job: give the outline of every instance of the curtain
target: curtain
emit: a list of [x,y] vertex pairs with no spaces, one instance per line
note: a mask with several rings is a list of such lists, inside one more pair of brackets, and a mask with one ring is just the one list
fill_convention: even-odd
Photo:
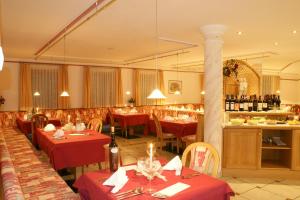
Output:
[[276,94],[276,91],[280,90],[280,76],[270,75],[263,75],[262,78],[262,95],[275,94]]
[[133,83],[134,87],[133,89],[134,93],[134,97],[136,105],[136,106],[140,106],[141,105],[140,90],[140,70],[136,69],[134,69],[133,72]]
[[[159,70],[158,73],[158,81],[157,79],[158,83],[158,90],[159,88],[161,92],[165,95],[164,79],[164,74],[162,70]],[[166,100],[162,99],[158,101],[161,105],[163,105],[165,101]]]
[[91,106],[91,78],[90,67],[84,67],[83,85],[83,91],[84,93],[83,98],[83,102],[84,108],[90,108]]
[[91,106],[94,107],[111,106],[115,106],[116,104],[116,92],[117,88],[116,83],[116,71],[115,69],[111,69],[99,68],[95,67],[91,69]]
[[204,73],[200,73],[199,77],[200,87],[200,95],[201,93],[200,98],[200,104],[204,104],[204,94],[202,94],[202,91],[205,91],[204,80]]
[[61,97],[60,95],[63,91],[67,91],[69,93],[68,75],[68,65],[63,65],[59,67],[58,82],[58,107],[61,108],[69,108],[70,104],[70,97]]
[[123,94],[122,81],[122,77],[121,70],[122,69],[118,68],[116,70],[116,104],[119,105],[123,105]]
[[20,94],[19,95],[19,109],[22,110],[27,110],[31,108],[32,106],[32,96],[31,77],[31,72],[30,65],[27,63],[21,63],[20,66],[20,75],[19,80],[20,78],[19,85],[20,89],[19,90]]

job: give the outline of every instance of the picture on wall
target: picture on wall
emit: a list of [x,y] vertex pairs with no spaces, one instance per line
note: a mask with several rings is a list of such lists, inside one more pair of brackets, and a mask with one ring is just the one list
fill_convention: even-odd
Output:
[[176,80],[169,80],[168,83],[168,92],[169,94],[173,94],[177,91],[180,91],[178,92],[182,93],[182,81]]

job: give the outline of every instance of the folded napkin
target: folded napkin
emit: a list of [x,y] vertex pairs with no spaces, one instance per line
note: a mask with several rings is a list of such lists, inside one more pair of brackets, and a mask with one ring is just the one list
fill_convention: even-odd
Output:
[[176,156],[163,167],[163,170],[176,170],[175,175],[177,176],[181,175],[182,163],[179,157],[180,156]]
[[126,177],[126,172],[125,168],[121,167],[117,170],[117,171],[108,178],[103,184],[103,185],[110,186],[114,186],[114,187],[111,192],[114,193],[118,192],[127,182],[129,180],[127,176]]
[[44,131],[49,132],[50,131],[54,131],[56,129],[54,125],[52,124],[48,124],[44,127]]
[[130,110],[130,113],[137,113],[138,111],[134,108]]
[[54,133],[53,137],[54,135],[54,138],[60,138],[64,136],[64,131],[60,129],[59,129]]
[[75,130],[75,126],[71,123],[68,123],[64,125],[63,130],[67,131],[74,130]]
[[175,120],[174,119],[174,118],[170,116],[166,116],[165,115],[164,120],[171,121]]
[[28,115],[26,114],[24,114],[23,119],[26,120],[28,119]]

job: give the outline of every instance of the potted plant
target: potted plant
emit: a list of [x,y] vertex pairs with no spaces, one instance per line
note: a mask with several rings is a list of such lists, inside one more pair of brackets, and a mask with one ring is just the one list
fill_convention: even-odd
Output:
[[135,102],[135,100],[132,96],[128,101],[128,102],[130,105],[130,107],[134,107],[133,106]]
[[1,96],[0,97],[0,108],[1,106],[1,105],[5,103],[5,98]]

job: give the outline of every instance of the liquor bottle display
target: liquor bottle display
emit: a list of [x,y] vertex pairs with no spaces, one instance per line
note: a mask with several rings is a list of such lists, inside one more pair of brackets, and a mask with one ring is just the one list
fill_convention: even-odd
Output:
[[257,95],[245,96],[247,95],[241,95],[239,99],[238,96],[236,96],[227,94],[226,96],[225,103],[225,111],[240,111],[253,112],[251,111],[257,112],[273,110],[280,110],[280,105],[281,103],[280,96],[273,95],[265,95],[262,99],[261,95],[257,100]]
[[119,149],[117,144],[115,140],[115,138],[114,127],[111,127],[111,141],[109,145],[109,161],[110,171],[113,172],[114,172],[118,170],[119,162]]

